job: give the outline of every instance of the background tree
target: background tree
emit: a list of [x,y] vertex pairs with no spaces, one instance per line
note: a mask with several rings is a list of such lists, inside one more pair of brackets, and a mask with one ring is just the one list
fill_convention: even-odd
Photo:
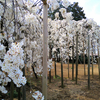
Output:
[[[74,2],[73,4],[70,4],[66,10],[68,12],[73,12],[72,17],[73,15],[73,20],[79,21],[77,20],[82,20],[83,18],[86,19],[85,14],[82,6],[81,8],[78,4],[78,2]],[[48,17],[52,19],[53,21],[55,18],[55,13],[58,12],[59,12],[59,18],[61,21],[63,18],[60,11],[59,11],[61,7],[62,8],[66,8],[62,5],[62,2],[58,1],[60,6],[59,7],[59,8],[58,8],[52,12],[51,9],[51,7],[49,7],[48,12]]]

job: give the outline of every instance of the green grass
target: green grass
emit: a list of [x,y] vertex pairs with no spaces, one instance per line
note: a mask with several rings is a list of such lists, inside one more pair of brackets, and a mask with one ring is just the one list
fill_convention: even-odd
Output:
[[57,75],[55,76],[57,77],[53,76],[53,79],[61,79],[61,77]]
[[53,76],[53,79],[55,79],[55,76]]

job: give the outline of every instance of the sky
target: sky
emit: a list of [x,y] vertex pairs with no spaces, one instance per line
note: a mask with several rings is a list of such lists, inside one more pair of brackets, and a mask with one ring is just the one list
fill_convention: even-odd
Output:
[[[92,18],[100,27],[100,0],[67,0],[71,2],[71,3],[75,2],[79,2],[79,5],[81,8],[82,6],[86,17],[88,18]],[[35,1],[37,0],[33,0]]]
[[79,2],[79,6],[82,7],[83,7],[84,12],[87,18],[92,18],[99,26],[100,24],[100,0],[68,0],[72,3],[75,2]]

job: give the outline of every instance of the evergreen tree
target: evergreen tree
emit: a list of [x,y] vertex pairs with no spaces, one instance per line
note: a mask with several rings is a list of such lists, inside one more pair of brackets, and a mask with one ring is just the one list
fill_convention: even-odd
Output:
[[74,2],[74,3],[70,5],[67,9],[67,12],[73,12],[72,16],[74,17],[73,20],[79,21],[77,20],[82,20],[83,18],[86,19],[84,11],[82,7],[79,7],[78,2]]
[[[69,5],[67,9],[66,7],[66,11],[69,12],[73,12],[72,17],[73,15],[73,20],[77,20],[76,21],[83,19],[83,18],[86,19],[84,11],[82,7],[79,7],[78,2],[74,2],[74,3]],[[63,18],[60,11],[59,11],[60,9],[60,8],[64,8],[64,5],[63,7],[62,2],[59,2],[59,6],[60,5],[58,9],[57,7],[57,9],[52,12],[50,7],[49,6],[48,13],[48,17],[52,19],[53,21],[55,18],[55,13],[58,12],[59,12],[59,17],[60,20],[64,19]]]

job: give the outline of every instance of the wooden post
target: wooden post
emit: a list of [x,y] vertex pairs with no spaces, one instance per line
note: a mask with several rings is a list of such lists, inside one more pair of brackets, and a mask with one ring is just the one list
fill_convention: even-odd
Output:
[[61,87],[63,88],[64,87],[63,82],[63,62],[61,57]]
[[[26,85],[22,86],[22,100],[26,100],[26,86],[24,86]],[[25,77],[25,66],[23,69],[23,74]],[[26,67],[26,64],[25,65]]]
[[83,53],[84,65],[84,77],[86,75],[85,64],[85,55],[84,50],[85,52],[84,47],[84,40],[83,43]]
[[76,83],[77,85],[77,81],[78,69],[78,32],[76,35]]
[[14,94],[14,85],[13,80],[11,80],[10,87],[10,100],[13,100]]
[[48,10],[47,12],[48,6],[46,2],[46,0],[43,0],[43,70],[42,83],[42,91],[44,98],[44,100],[47,100],[47,63],[48,55],[47,51],[48,41],[47,43],[48,39],[48,35],[47,24],[48,15],[47,17],[48,13]]
[[88,89],[90,89],[90,36],[88,34]]
[[74,80],[74,38],[73,36],[73,40],[72,53],[72,80]]

